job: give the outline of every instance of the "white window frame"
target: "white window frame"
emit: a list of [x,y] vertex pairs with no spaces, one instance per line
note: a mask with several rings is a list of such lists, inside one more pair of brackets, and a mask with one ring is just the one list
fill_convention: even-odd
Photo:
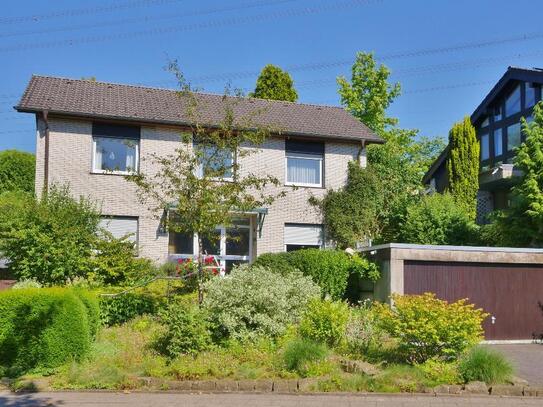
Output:
[[[101,174],[127,175],[138,173],[139,169],[139,151],[140,141],[139,139],[123,137],[116,137],[96,136],[92,136],[92,154],[91,171],[92,173]],[[135,169],[131,171],[105,170],[96,168],[96,156],[97,140],[98,138],[103,139],[128,140],[135,142]]]
[[[245,261],[248,263],[252,263],[253,245],[253,221],[252,217],[249,217],[249,225],[244,225],[226,226],[220,225],[214,229],[220,231],[219,250],[219,254],[209,254],[206,256],[213,256],[219,265],[220,269],[220,275],[225,275],[226,265],[226,261],[230,260],[235,261]],[[226,249],[227,229],[249,229],[249,248],[248,255],[226,255]],[[169,258],[174,260],[181,259],[188,259],[197,260],[199,255],[198,250],[198,236],[195,232],[193,235],[193,250],[194,254],[189,254],[175,253],[169,254]]]
[[[324,156],[322,155],[311,154],[293,153],[286,152],[285,159],[285,185],[290,186],[313,187],[317,187],[321,188],[323,185],[323,168]],[[288,179],[288,158],[310,160],[319,161],[319,183],[311,183],[289,182]]]
[[321,230],[321,234],[320,238],[322,239],[319,245],[302,242],[291,243],[287,243],[285,236],[283,238],[284,242],[284,251],[287,252],[287,246],[291,245],[298,246],[319,246],[319,249],[326,249],[326,242],[324,228],[324,224],[314,224],[292,223],[285,223],[283,227],[283,231],[288,227],[292,226],[297,227],[295,226],[302,227],[319,227]]
[[[233,168],[230,169],[231,175],[228,177],[211,177],[212,180],[223,181],[232,182],[233,180]],[[196,169],[196,176],[201,179],[202,179],[204,175],[203,173],[204,169],[204,166],[201,162]],[[235,164],[234,159],[234,155],[232,151],[230,151],[230,158],[232,163],[232,167]]]

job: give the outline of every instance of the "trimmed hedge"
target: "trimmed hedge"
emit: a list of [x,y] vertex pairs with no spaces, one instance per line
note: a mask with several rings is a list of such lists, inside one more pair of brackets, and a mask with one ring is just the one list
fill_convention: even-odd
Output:
[[90,349],[93,334],[97,329],[98,317],[96,301],[90,293],[66,288],[43,288],[33,289],[10,290],[0,293],[0,364],[8,369],[7,374],[17,375],[36,368],[51,368],[59,366],[72,358],[79,359],[87,354]]
[[304,275],[312,277],[313,281],[321,287],[324,296],[328,295],[336,300],[345,299],[349,278],[357,277],[352,280],[358,283],[358,277],[374,281],[379,278],[379,272],[376,265],[359,256],[351,256],[340,250],[303,249],[291,252],[281,253],[269,253],[259,256],[253,264],[267,268],[281,275],[285,275],[295,270],[301,271]]

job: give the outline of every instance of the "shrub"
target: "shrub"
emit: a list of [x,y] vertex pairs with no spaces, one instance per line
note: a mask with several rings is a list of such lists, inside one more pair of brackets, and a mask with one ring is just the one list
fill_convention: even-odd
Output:
[[373,348],[381,346],[386,336],[385,332],[381,329],[377,321],[377,315],[373,308],[368,304],[364,304],[360,306],[351,308],[348,322],[346,328],[346,343],[349,351],[356,354],[365,355]]
[[201,308],[194,304],[187,304],[172,302],[169,307],[160,314],[160,319],[166,330],[163,334],[158,337],[155,346],[160,352],[171,358],[175,358],[181,354],[190,354],[194,355],[204,350],[208,349],[211,344],[211,335],[209,329],[209,324],[206,313]]
[[42,286],[39,282],[33,279],[25,279],[18,281],[10,288],[14,289],[18,289],[37,288],[41,288]]
[[5,150],[0,152],[0,193],[8,191],[22,191],[32,193],[34,192],[35,164],[35,155],[30,153],[16,150]]
[[379,278],[379,272],[376,265],[370,262],[366,259],[358,256],[351,256],[342,251],[334,250],[305,249],[286,253],[265,254],[258,257],[255,264],[266,267],[276,272],[283,274],[296,270],[301,271],[304,275],[312,277],[313,281],[321,287],[323,295],[328,295],[337,300],[344,298],[348,282],[350,276],[354,275],[360,278],[366,278],[374,281]]
[[478,226],[471,220],[470,215],[462,206],[458,205],[454,198],[449,194],[443,194],[435,193],[426,196],[414,204],[408,207],[406,219],[402,227],[400,235],[400,241],[407,243],[442,245],[466,245],[478,243]]
[[102,324],[106,326],[110,326],[124,323],[138,316],[149,314],[156,314],[158,310],[162,300],[155,295],[145,292],[132,292],[120,293],[124,290],[122,288],[110,289],[105,295],[100,295],[100,319]]
[[431,358],[437,358],[445,360],[453,359],[470,347],[478,343],[482,338],[482,322],[487,315],[480,309],[475,309],[473,304],[466,304],[466,299],[451,303],[438,299],[431,293],[426,293],[422,295],[393,295],[394,307],[383,304],[376,304],[375,306],[379,313],[379,322],[384,330],[398,340],[398,352],[411,363],[422,363]]
[[508,380],[513,373],[513,368],[510,362],[499,352],[482,346],[477,346],[472,349],[460,359],[459,368],[460,374],[465,382],[476,381],[482,381],[488,384],[493,384],[502,383]]
[[344,341],[347,322],[349,318],[349,309],[346,303],[327,300],[314,299],[310,301],[304,313],[299,327],[301,336],[304,338],[319,342],[325,343],[332,347],[338,345]]
[[72,290],[61,288],[10,290],[0,293],[0,364],[9,368],[12,374],[19,374],[34,368],[50,368],[58,366],[72,358],[79,359],[89,352],[91,341],[91,333],[96,330],[84,304]]
[[320,295],[320,290],[309,278],[302,275],[298,272],[291,273],[287,278],[264,268],[255,266],[241,266],[236,268],[226,278],[213,278],[205,284],[206,295],[203,304],[208,313],[214,334],[218,338],[246,339],[260,335],[268,335],[274,337],[283,333],[288,325],[298,321],[303,310],[310,299]]
[[78,297],[86,308],[91,338],[95,338],[96,335],[101,322],[100,317],[101,316],[100,311],[99,301],[96,294],[87,290],[83,289],[73,289],[74,294]]
[[285,366],[288,370],[297,372],[304,377],[313,364],[322,360],[328,355],[328,349],[324,344],[304,339],[296,339],[286,344],[283,354],[283,359]]
[[458,364],[454,362],[446,362],[436,359],[430,359],[425,362],[417,366],[424,374],[426,379],[436,384],[455,384],[459,382],[459,375]]

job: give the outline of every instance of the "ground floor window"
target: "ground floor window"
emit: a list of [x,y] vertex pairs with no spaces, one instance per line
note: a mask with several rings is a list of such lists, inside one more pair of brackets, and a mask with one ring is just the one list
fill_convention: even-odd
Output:
[[99,227],[106,230],[113,235],[116,239],[126,238],[130,241],[137,243],[138,239],[138,217],[107,216],[103,216],[99,223]]
[[[230,226],[218,226],[215,230],[213,236],[203,239],[202,246],[203,254],[209,255],[214,257],[221,268],[222,273],[229,273],[234,265],[249,263],[251,260],[253,237],[251,223],[251,218],[235,218]],[[169,232],[169,254],[173,259],[186,258],[195,258],[198,254],[198,239],[196,234],[187,233]]]
[[284,237],[285,251],[291,251],[309,248],[324,248],[324,239],[323,226],[316,224],[304,224],[286,223],[284,229]]

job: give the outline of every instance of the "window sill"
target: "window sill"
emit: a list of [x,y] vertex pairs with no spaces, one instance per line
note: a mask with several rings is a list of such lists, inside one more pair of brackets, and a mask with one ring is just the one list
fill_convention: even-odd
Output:
[[90,171],[90,174],[93,175],[107,175],[122,176],[126,176],[133,175],[137,174],[137,172],[133,172],[113,171],[99,171],[93,170],[95,171]]
[[292,187],[305,188],[320,189],[324,189],[324,187],[323,185],[313,184],[308,184],[290,183],[285,183],[284,186]]

